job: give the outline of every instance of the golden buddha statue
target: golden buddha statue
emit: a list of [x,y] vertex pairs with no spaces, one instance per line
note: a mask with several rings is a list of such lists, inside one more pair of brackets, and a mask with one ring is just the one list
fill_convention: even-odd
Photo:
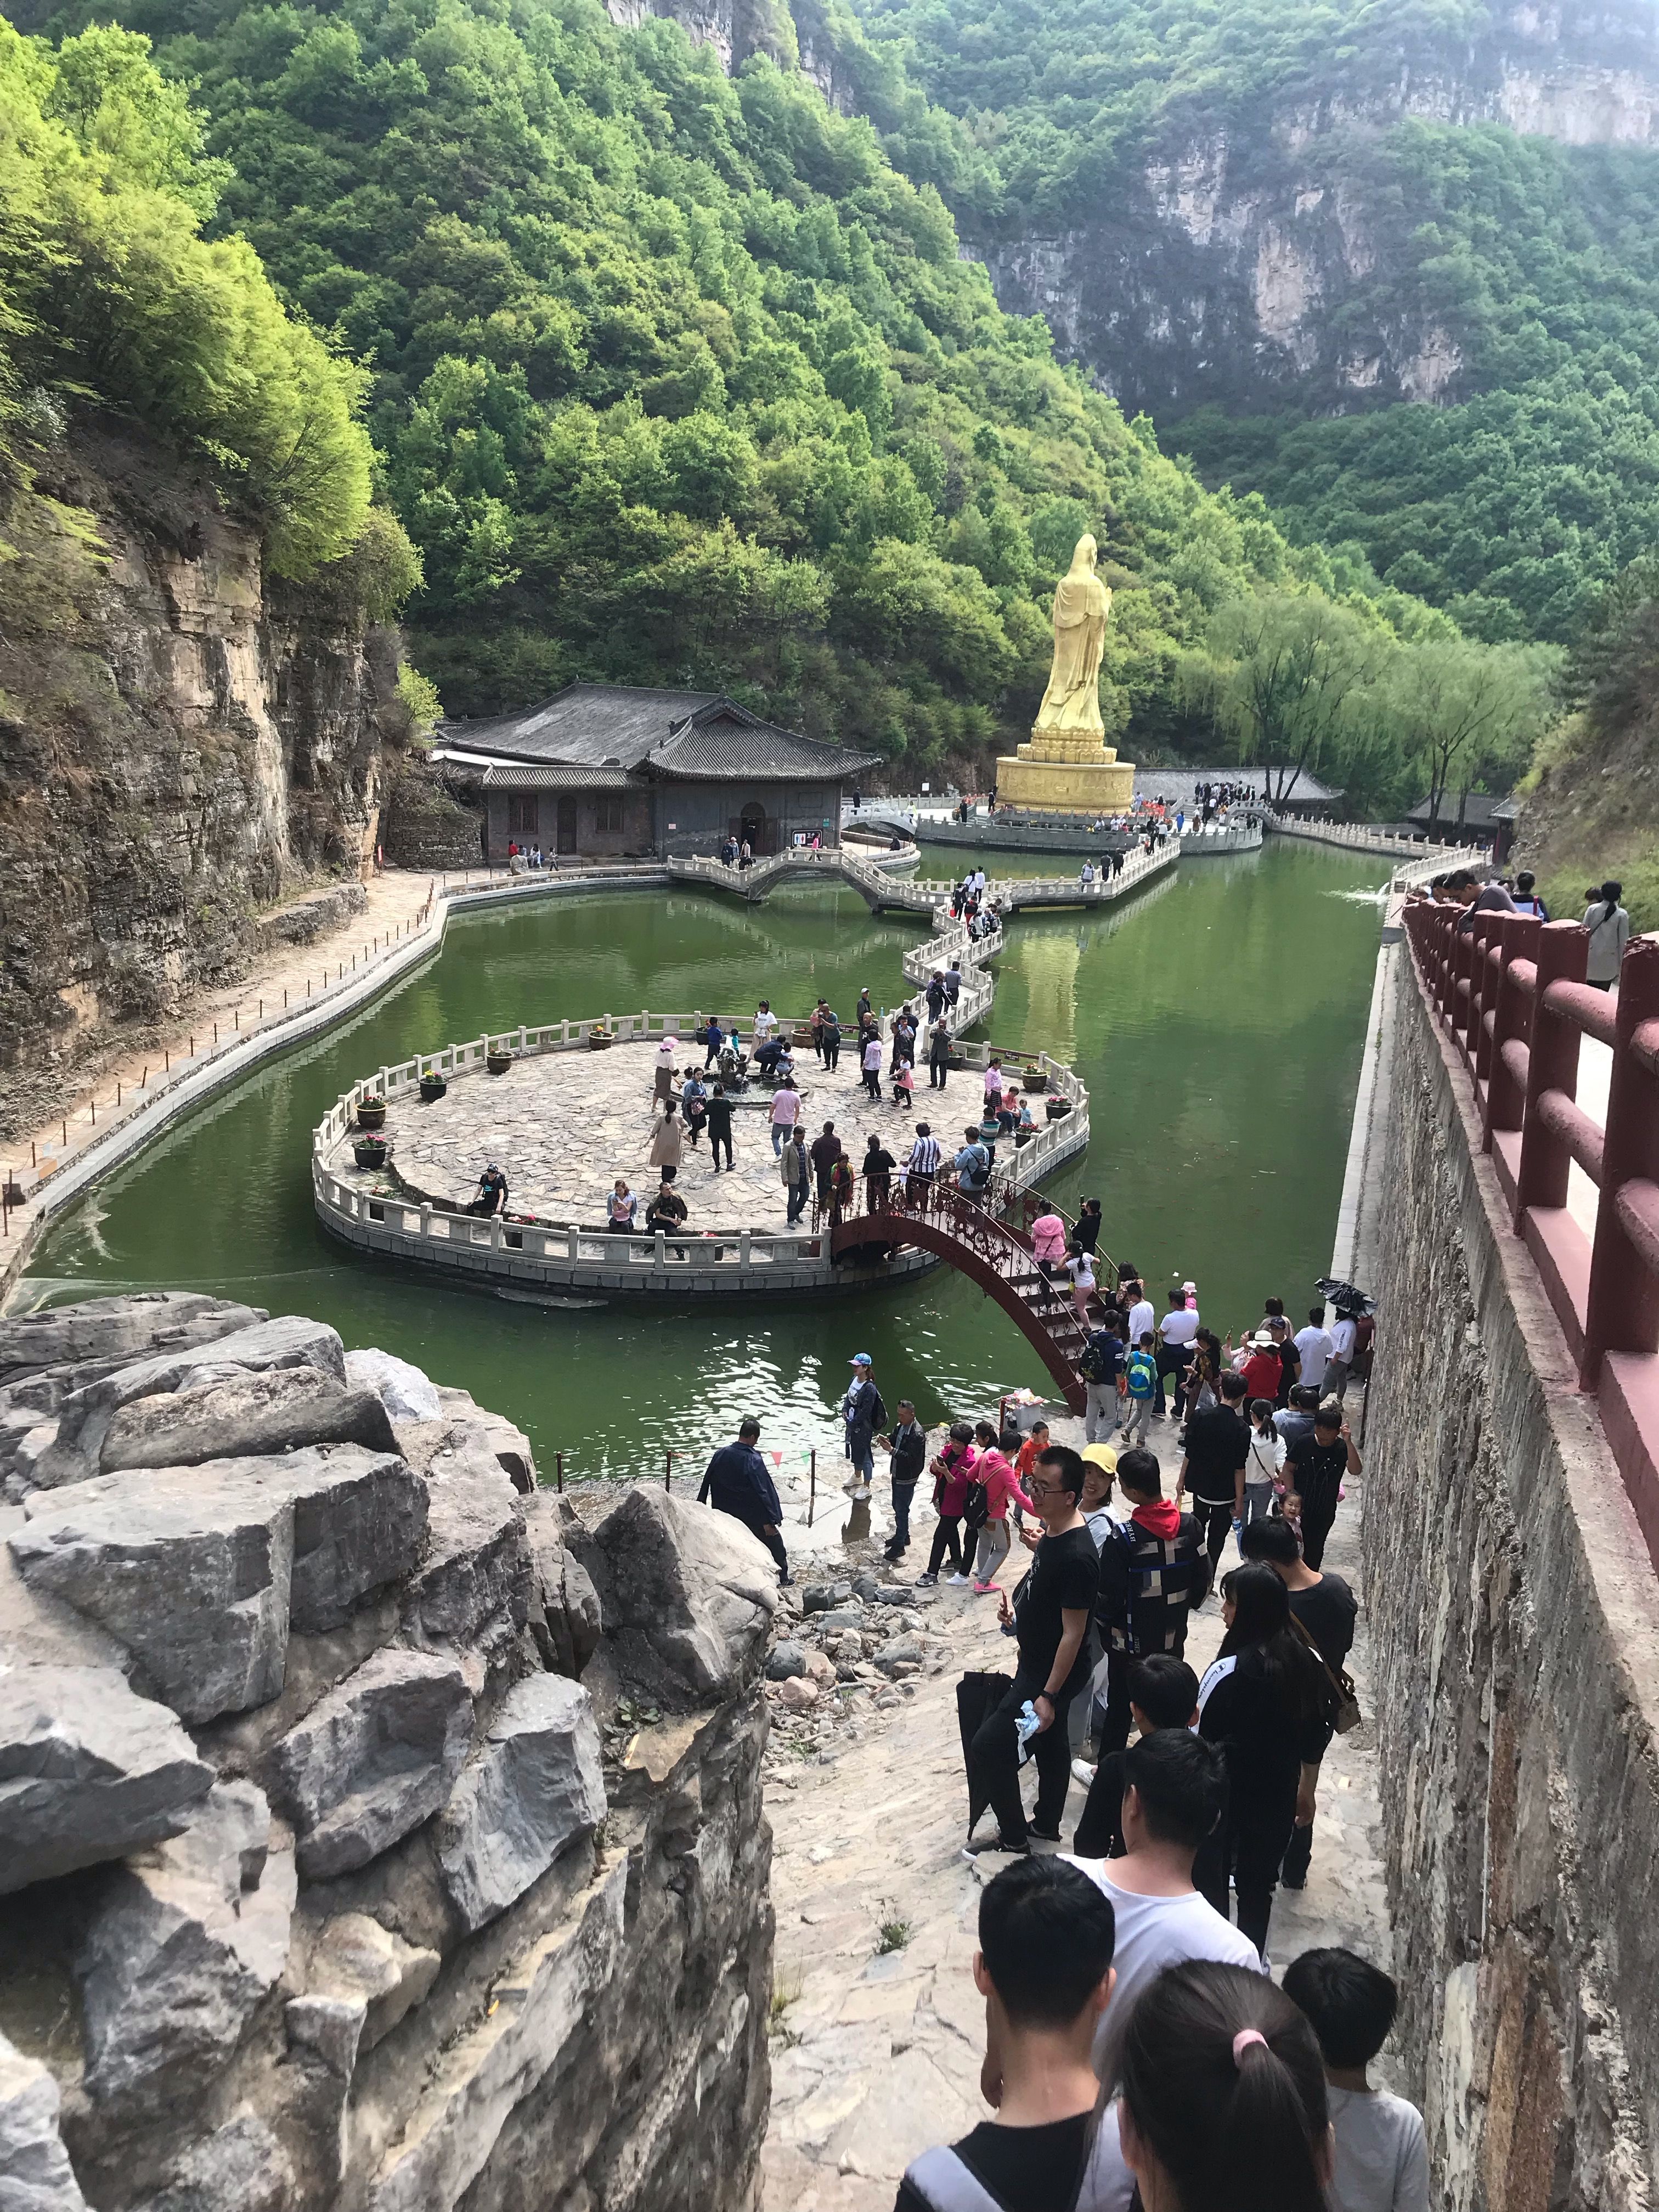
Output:
[[1038,811],[1087,812],[1091,816],[1127,810],[1133,800],[1133,765],[1118,762],[1115,750],[1106,745],[1097,687],[1112,594],[1096,573],[1097,551],[1095,538],[1087,534],[1079,539],[1070,567],[1056,589],[1054,613],[1054,647],[1050,675],[1030,741],[998,762],[997,803]]

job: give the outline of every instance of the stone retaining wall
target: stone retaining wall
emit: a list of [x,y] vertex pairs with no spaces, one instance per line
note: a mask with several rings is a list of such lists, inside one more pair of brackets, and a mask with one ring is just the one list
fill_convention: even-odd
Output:
[[1402,2026],[1446,2205],[1486,2212],[1650,2207],[1659,2165],[1659,1923],[1653,1905],[1659,1865],[1659,1593],[1627,1496],[1525,1248],[1513,1235],[1470,1115],[1468,1085],[1408,972],[1399,993],[1380,1272],[1376,1370],[1368,1407],[1364,1540]]
[[690,2212],[753,2207],[766,2107],[772,1924],[760,1765],[768,1728],[758,1680],[777,1589],[770,1556],[736,1523],[653,1489],[620,1490],[587,1524],[537,1485],[528,1442],[512,1425],[380,1352],[346,1353],[331,1328],[193,1295],[141,1294],[0,1322],[0,2205],[60,2212],[450,2212],[465,2197],[470,2212]]

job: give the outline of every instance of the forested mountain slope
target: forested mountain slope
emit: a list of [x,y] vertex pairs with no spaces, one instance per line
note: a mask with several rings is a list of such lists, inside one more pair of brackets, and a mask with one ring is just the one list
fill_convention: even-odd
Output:
[[1570,639],[1603,582],[1659,538],[1659,61],[1654,9],[1626,0],[1563,0],[1546,8],[1491,0],[860,0],[864,33],[965,121],[975,155],[945,186],[1006,306],[1047,313],[1060,345],[1133,410],[1148,409],[1167,447],[1192,452],[1206,482],[1261,489],[1298,538],[1359,545],[1382,574],[1443,607],[1473,635]]
[[[868,120],[841,113],[797,68],[794,23],[781,9],[744,18],[738,76],[672,21],[618,28],[592,0],[349,0],[331,9],[234,0],[123,0],[121,12],[208,113],[210,151],[228,164],[217,222],[246,233],[288,301],[373,371],[369,414],[392,501],[425,559],[426,589],[410,606],[414,656],[457,712],[518,703],[574,676],[724,685],[791,724],[927,765],[1024,734],[1047,670],[1049,592],[1080,531],[1096,530],[1117,596],[1106,698],[1116,726],[1135,714],[1150,743],[1188,723],[1176,665],[1227,599],[1261,583],[1357,587],[1372,627],[1420,626],[1424,611],[1314,551],[1294,556],[1260,503],[1208,495],[1079,371],[1055,366],[1046,326],[1000,312],[984,270],[964,259],[939,191],[896,171]],[[900,84],[895,98],[942,175],[971,170],[959,132]],[[734,52],[732,19],[700,27]]]

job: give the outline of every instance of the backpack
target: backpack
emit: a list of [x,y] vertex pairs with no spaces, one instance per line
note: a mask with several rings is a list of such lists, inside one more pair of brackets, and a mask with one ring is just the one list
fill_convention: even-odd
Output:
[[[988,2191],[953,2148],[941,2145],[925,2153],[909,2165],[904,2178],[907,2186],[931,2212],[1004,2212],[1000,2201]],[[1104,2212],[1104,2207],[1127,2202],[1124,2185],[1133,2182],[1121,2157],[1115,2112],[1109,2107],[1095,2128],[1076,2184],[1064,2206],[1056,2202],[1054,2212]]]
[[1104,1345],[1097,1336],[1090,1340],[1078,1362],[1078,1371],[1085,1381],[1100,1386],[1111,1378],[1112,1369],[1111,1360]]
[[1157,1368],[1154,1355],[1141,1349],[1138,1349],[1130,1354],[1126,1364],[1125,1372],[1130,1395],[1137,1397],[1153,1395],[1157,1384]]
[[976,1143],[963,1149],[971,1156],[966,1168],[968,1188],[975,1191],[982,1190],[989,1182],[991,1170],[989,1156],[982,1145]]

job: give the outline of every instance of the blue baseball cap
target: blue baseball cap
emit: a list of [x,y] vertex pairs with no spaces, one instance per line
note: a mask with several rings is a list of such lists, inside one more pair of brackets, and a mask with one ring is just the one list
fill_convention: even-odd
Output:
[[854,1356],[848,1364],[855,1366],[870,1366],[873,1364],[870,1354],[861,1352]]

